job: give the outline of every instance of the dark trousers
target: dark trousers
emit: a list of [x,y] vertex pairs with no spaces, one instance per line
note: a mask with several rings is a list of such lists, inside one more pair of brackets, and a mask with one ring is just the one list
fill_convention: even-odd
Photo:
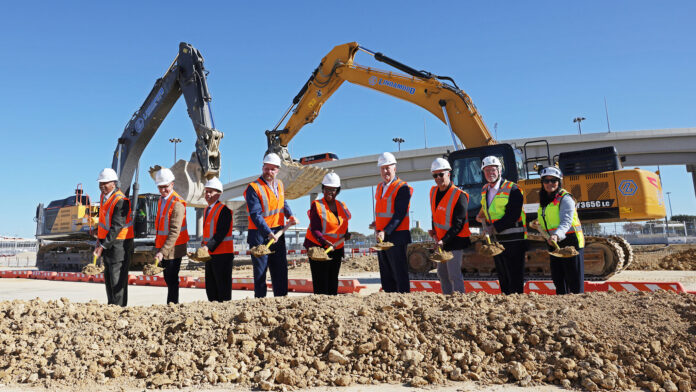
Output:
[[337,295],[338,291],[338,278],[342,260],[344,253],[343,249],[333,251],[328,254],[332,260],[320,261],[309,260],[311,272],[314,294]]
[[107,298],[107,303],[123,306],[127,306],[128,294],[128,271],[134,248],[133,238],[125,240],[116,240],[111,248],[103,250],[102,256],[104,263],[104,275]]
[[167,285],[168,290],[167,299],[167,303],[179,304],[179,274],[181,263],[182,258],[176,258],[174,259],[166,260],[162,260],[162,266],[164,269],[163,273],[165,281]]
[[260,257],[252,256],[254,283],[254,291],[256,299],[266,297],[267,291],[266,281],[267,271],[270,271],[274,296],[286,296],[288,292],[288,270],[286,250],[285,238],[283,234],[279,240],[270,247],[272,254]]
[[524,293],[524,271],[525,263],[526,241],[521,239],[520,241],[510,241],[500,242],[506,248],[502,253],[494,257],[495,265],[502,293],[505,294]]
[[234,253],[226,253],[224,254],[217,254],[211,255],[212,259],[205,262],[205,283],[206,294],[209,301],[214,301],[221,302],[230,300],[232,292],[232,276]]
[[410,281],[408,273],[407,248],[408,243],[396,243],[393,247],[387,250],[377,252],[379,264],[382,289],[386,292],[410,293]]
[[579,254],[571,258],[561,258],[550,256],[550,264],[552,279],[556,288],[556,294],[584,293],[584,248],[577,249]]

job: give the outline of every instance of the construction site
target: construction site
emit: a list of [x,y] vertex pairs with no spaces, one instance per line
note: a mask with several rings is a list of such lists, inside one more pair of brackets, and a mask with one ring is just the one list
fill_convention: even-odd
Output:
[[[338,41],[319,54],[307,50],[282,62],[311,59],[311,73],[276,72],[301,88],[289,97],[259,80],[263,95],[216,99],[217,125],[212,106],[216,77],[253,79],[241,72],[217,68],[211,60],[228,61],[187,42],[148,52],[148,68],[136,70],[147,84],[133,114],[108,110],[125,128],[99,130],[98,142],[109,141],[108,152],[100,146],[99,161],[86,165],[80,150],[97,149],[97,137],[62,137],[79,146],[52,161],[47,151],[37,173],[68,171],[70,175],[45,174],[46,189],[20,187],[19,197],[33,202],[20,234],[0,236],[0,391],[140,391],[144,390],[229,391],[487,391],[615,391],[688,392],[696,389],[696,216],[691,205],[672,205],[672,199],[693,201],[696,194],[696,128],[653,125],[623,131],[611,130],[605,96],[606,132],[581,132],[582,115],[572,119],[577,132],[507,132],[498,137],[498,123],[483,118],[483,106],[450,76],[419,68],[431,60],[440,70],[447,62],[447,51],[435,51],[414,66],[358,43]],[[332,129],[319,120],[336,99],[342,111],[376,93],[414,109],[436,123],[437,135],[428,147],[425,118],[422,149],[395,136],[389,152],[377,142],[383,132],[353,108],[354,117],[365,122],[364,129]],[[120,284],[126,293],[122,303],[113,302],[111,258],[104,253],[118,201],[128,200],[116,237],[127,256]],[[214,300],[209,289],[215,286],[213,232],[222,239],[231,265],[231,300]],[[511,294],[499,256],[513,245],[505,235],[513,232],[524,245],[516,255],[523,262],[520,291]],[[559,205],[566,194],[573,196],[568,232],[577,246],[565,246],[547,222],[546,205]],[[573,295],[556,286],[558,260],[581,260],[580,287]],[[337,295],[318,294],[317,263],[327,263],[339,253]],[[258,269],[261,258],[271,255],[287,263],[287,294],[279,294],[274,269],[268,281],[264,269],[259,293]],[[410,288],[401,292],[388,285],[388,250],[403,245],[405,258],[399,259]],[[513,231],[496,231],[504,212],[492,218],[499,193],[510,206],[513,191],[522,195]],[[462,202],[462,224],[453,234],[467,240],[464,249],[446,249],[442,234],[453,227],[453,210]],[[173,257],[162,255],[165,248],[185,250],[176,269],[177,299],[168,303]],[[451,291],[441,267],[449,262],[462,274],[464,291]],[[403,217],[395,221],[398,188],[413,183]],[[406,244],[391,243],[382,219],[410,236]],[[327,232],[327,195],[332,193],[337,227]],[[228,108],[256,120],[255,129],[241,131],[250,121],[231,122]],[[441,181],[455,191],[437,216]],[[314,247],[317,218],[322,226],[320,234],[332,238],[325,247]],[[546,202],[548,184],[557,184],[561,196]],[[230,209],[225,233],[219,233],[220,211]],[[311,215],[316,200],[325,203],[322,218]],[[675,188],[669,169],[686,169]],[[166,129],[178,120],[175,130],[189,135],[184,142]],[[359,94],[333,95],[357,85]],[[253,243],[265,224],[271,234]],[[267,183],[267,164],[278,173]],[[184,211],[175,230],[169,222]],[[116,78],[98,84],[127,84]],[[398,175],[387,180],[383,166]],[[499,173],[492,181],[485,168]],[[452,74],[463,74],[452,61]]]

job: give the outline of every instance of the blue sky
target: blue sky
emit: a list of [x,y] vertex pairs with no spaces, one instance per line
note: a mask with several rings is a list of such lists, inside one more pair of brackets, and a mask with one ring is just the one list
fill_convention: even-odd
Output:
[[[33,236],[35,205],[71,195],[78,182],[96,199],[98,171],[110,164],[117,140],[130,117],[177,54],[179,41],[189,42],[204,54],[216,126],[226,134],[221,145],[223,183],[257,173],[265,146],[264,131],[275,124],[322,57],[336,45],[353,41],[419,69],[450,76],[471,96],[491,130],[498,122],[498,139],[570,134],[578,131],[571,118],[584,115],[583,133],[607,131],[603,100],[606,96],[612,131],[695,127],[694,92],[696,88],[696,27],[693,22],[696,2],[608,1],[391,2],[198,2],[24,2],[3,4],[0,112],[2,116],[0,165],[4,168],[0,210],[0,235]],[[429,147],[451,143],[446,126],[420,108],[347,83],[325,104],[316,122],[305,127],[291,143],[291,152],[296,158],[330,150],[345,158],[396,150],[392,137],[406,138],[401,149],[422,148],[424,121]],[[173,163],[173,148],[168,138],[179,137],[178,158],[189,158],[196,138],[182,99],[172,110],[142,157],[141,167]],[[664,189],[671,192],[673,213],[696,214],[696,203],[691,175],[682,166],[662,167]],[[371,217],[370,188],[345,191],[341,196],[353,213],[352,230],[366,232]],[[431,182],[416,183],[412,207],[415,219],[428,222],[427,190]],[[306,224],[307,197],[290,203]],[[386,68],[363,53],[355,59],[360,64]],[[142,192],[156,192],[153,182],[141,174]]]

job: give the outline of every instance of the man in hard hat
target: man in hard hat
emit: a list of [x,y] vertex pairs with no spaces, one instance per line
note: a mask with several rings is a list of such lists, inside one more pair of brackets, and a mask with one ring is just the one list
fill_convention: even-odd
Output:
[[116,172],[110,168],[105,168],[99,174],[98,181],[101,194],[100,199],[99,220],[97,232],[98,241],[94,251],[96,257],[102,256],[104,264],[104,279],[106,288],[108,304],[114,304],[122,306],[127,306],[128,271],[134,248],[134,235],[130,202],[118,188],[118,178]]
[[336,173],[331,172],[325,175],[322,181],[322,188],[323,198],[312,202],[308,212],[310,223],[306,233],[304,245],[306,249],[313,247],[319,247],[332,250],[327,253],[331,259],[326,261],[309,260],[312,278],[314,294],[337,295],[338,291],[338,278],[342,259],[344,255],[344,241],[351,238],[348,229],[348,222],[351,218],[351,214],[344,202],[336,199],[341,187],[340,178]]
[[470,246],[470,233],[468,219],[468,209],[469,195],[451,183],[451,167],[448,161],[442,158],[436,158],[431,165],[431,172],[436,184],[430,191],[430,201],[432,221],[432,229],[429,233],[436,243],[437,248],[447,251],[451,251],[454,257],[449,261],[437,264],[437,271],[443,294],[451,294],[455,292],[465,293],[465,289],[461,266],[463,250]]
[[481,199],[481,209],[476,219],[480,222],[485,223],[488,234],[494,235],[494,239],[502,244],[505,249],[502,253],[494,257],[495,265],[501,288],[503,294],[523,293],[524,283],[524,269],[527,233],[526,228],[526,216],[523,210],[523,193],[515,183],[502,179],[502,164],[496,156],[488,156],[483,159],[481,167],[484,176],[487,182],[482,188]]
[[282,181],[276,178],[281,166],[281,159],[276,153],[269,153],[263,158],[262,174],[258,179],[248,185],[244,193],[249,215],[247,241],[250,247],[265,244],[271,240],[275,240],[270,249],[273,254],[257,257],[252,254],[255,298],[265,297],[267,292],[266,281],[267,271],[270,270],[274,296],[286,296],[288,291],[288,275],[285,238],[284,234],[276,235],[284,227],[287,216],[289,225],[298,223],[284,197],[284,187]]
[[186,220],[186,203],[174,190],[174,182],[175,178],[171,170],[167,168],[163,168],[155,174],[155,181],[161,196],[158,202],[156,221],[156,231],[155,246],[156,250],[155,259],[162,264],[164,277],[168,288],[167,303],[179,303],[179,274],[182,257],[186,254],[189,237]]
[[379,251],[378,256],[382,288],[386,292],[395,292],[406,293],[410,292],[410,282],[408,274],[407,247],[411,240],[409,215],[410,201],[413,190],[407,183],[396,176],[396,160],[393,154],[385,152],[378,157],[378,166],[383,181],[377,185],[376,193],[375,220],[369,227],[376,230],[376,237],[379,242],[386,241],[395,244],[390,249]]
[[231,210],[219,200],[223,187],[221,182],[216,176],[205,183],[204,197],[208,205],[204,213],[202,248],[210,254],[211,260],[205,261],[205,275],[206,293],[209,301],[223,302],[231,299],[232,285],[232,275],[234,254],[233,235],[233,216]]

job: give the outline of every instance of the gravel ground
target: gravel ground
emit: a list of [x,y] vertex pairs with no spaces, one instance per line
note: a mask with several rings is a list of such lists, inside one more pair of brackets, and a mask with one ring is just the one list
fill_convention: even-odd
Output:
[[522,386],[553,385],[591,390],[644,388],[653,391],[690,390],[696,386],[696,295],[661,292],[653,293],[596,293],[571,296],[501,295],[473,294],[446,296],[431,293],[354,295],[335,297],[316,296],[243,300],[225,304],[197,303],[122,308],[94,303],[72,303],[67,300],[49,301],[7,301],[0,303],[0,383],[15,387],[19,385],[84,389],[165,387],[170,388],[222,385],[269,390],[389,383],[437,387],[451,381],[477,381],[485,386],[512,383]]

